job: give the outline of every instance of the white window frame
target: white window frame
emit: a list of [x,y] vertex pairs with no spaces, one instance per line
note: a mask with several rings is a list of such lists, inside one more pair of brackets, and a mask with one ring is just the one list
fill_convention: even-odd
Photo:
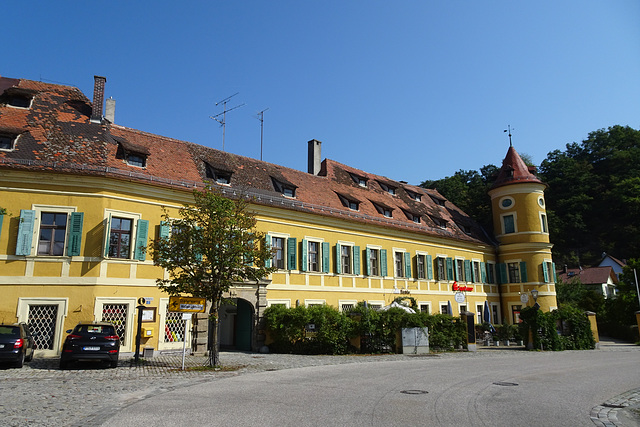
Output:
[[343,304],[344,305],[352,305],[354,309],[357,305],[358,300],[339,300],[339,310],[340,312],[344,312]]
[[[303,237],[307,242],[307,260],[306,273],[315,273],[319,274],[323,273],[323,251],[322,247],[324,242],[324,239],[315,238],[311,237]],[[310,256],[309,245],[312,243],[318,243],[318,257],[317,266],[318,266],[317,270],[310,270]]]
[[[405,275],[405,268],[406,270],[405,261],[405,255],[404,255],[406,251],[405,249],[397,248],[393,248],[393,259],[394,277],[397,278],[404,279],[408,279]],[[396,256],[400,253],[401,267],[401,274],[399,275],[398,276]]]
[[[77,207],[52,205],[33,204],[31,209],[35,211],[34,225],[33,226],[32,243],[30,253],[31,256],[46,257],[52,257],[59,258],[65,256],[67,252],[66,249],[68,242],[71,213],[77,212]],[[63,213],[67,214],[67,221],[65,231],[65,239],[63,248],[63,255],[38,255],[39,238],[41,222],[41,217],[42,213]]]
[[[367,245],[366,248],[372,251],[375,250],[376,252],[377,258],[375,259],[376,263],[376,274],[374,274],[372,270],[370,264],[367,268],[365,265],[365,274],[367,270],[368,269],[371,273],[372,274],[368,277],[382,277],[381,274],[381,262],[380,258],[381,254],[382,246],[371,245]],[[370,259],[366,260],[366,256],[365,258],[365,262],[369,262],[372,260]]]
[[440,301],[439,304],[439,312],[440,314],[444,314],[453,315],[452,313],[443,313],[443,306],[448,312],[448,301]]
[[[478,259],[472,259],[471,261],[470,259],[471,267],[471,272],[472,276],[471,278],[474,284],[475,283],[482,283],[482,274],[481,261]],[[477,271],[476,269],[477,266]]]
[[[509,196],[505,196],[499,199],[499,205],[500,209],[505,210],[509,209],[513,209],[515,205],[515,200],[513,197]],[[505,207],[503,205],[503,201],[505,200],[510,200],[511,202],[511,204],[509,206]]]
[[[501,314],[500,309],[500,305],[497,303],[490,303],[491,314],[491,318],[493,326],[494,325],[502,323],[497,320],[501,319],[503,317]],[[496,318],[496,313],[497,315],[498,318]],[[494,310],[495,307],[495,312]]]
[[[517,218],[517,212],[514,211],[512,212],[505,213],[500,215],[501,225],[502,235],[513,234],[514,234],[518,233]],[[506,228],[505,217],[509,217],[507,216],[513,216],[514,230],[513,232],[507,233],[506,232]]]
[[426,301],[418,301],[418,304],[417,302],[419,312],[423,312],[422,307],[425,306],[428,308],[428,314],[430,315],[432,314],[431,305],[432,305],[430,301],[424,302]]
[[126,339],[124,344],[121,345],[120,350],[122,352],[132,352],[134,347],[135,340],[134,323],[137,325],[137,321],[135,319],[137,301],[135,297],[129,298],[96,297],[94,307],[94,320],[99,322],[102,318],[104,304],[128,304],[127,313],[127,326],[125,335]]
[[283,305],[287,308],[291,308],[291,300],[289,299],[267,299],[267,307],[270,307],[276,305]]
[[18,299],[17,314],[18,322],[24,323],[28,323],[29,306],[34,305],[58,305],[53,344],[53,350],[35,350],[34,357],[54,357],[59,355],[62,343],[62,339],[64,332],[64,323],[68,313],[68,307],[69,305],[68,298],[27,298],[19,297]]
[[455,276],[459,277],[452,279],[461,282],[470,282],[469,278],[466,277],[466,273],[464,264],[465,258],[456,256],[454,259],[454,276]]
[[[350,275],[355,275],[354,270],[354,254],[355,242],[339,241],[337,243],[340,247],[340,266],[341,274]],[[342,249],[346,247],[349,248],[349,272],[345,273],[344,269],[344,265],[342,257]]]
[[[21,135],[22,134],[14,135],[15,134],[9,133],[1,133],[2,136],[10,137],[13,135],[13,137],[11,143],[11,148],[0,148],[0,151],[6,152],[10,152],[14,151],[17,145],[17,143]],[[13,107],[16,108],[21,108],[19,107]]]
[[305,299],[305,307],[307,307],[319,305],[326,305],[326,300],[324,299]]
[[[158,306],[159,316],[159,330],[157,331],[158,345],[158,350],[182,349],[184,345],[183,341],[173,342],[166,342],[165,339],[166,313],[169,302],[169,298],[160,298]],[[191,331],[192,323],[191,319],[187,319],[185,325],[185,331],[181,332],[185,335],[183,339],[186,344],[186,348],[191,348]]]
[[[142,214],[140,214],[123,211],[109,209],[105,209],[103,222],[108,225],[108,233],[107,231],[107,227],[105,227],[105,233],[102,250],[102,253],[106,259],[113,260],[120,260],[124,261],[129,260],[134,260],[135,252],[135,245],[137,237],[138,227],[138,220],[142,219]],[[109,242],[111,231],[111,218],[114,217],[128,219],[132,219],[129,254],[128,258],[112,257],[105,253],[106,246]]]
[[[289,234],[269,232],[267,234],[271,239],[276,238],[280,238],[284,240],[282,249],[283,253],[283,258],[284,266],[282,269],[278,268],[278,270],[288,270],[288,240],[291,236]],[[269,244],[272,249],[273,239]],[[272,259],[271,257],[273,267],[273,256]]]
[[385,305],[384,301],[374,300],[372,301],[367,301],[367,304],[369,308],[376,310],[380,310]]
[[540,218],[541,232],[545,234],[549,234],[547,216],[545,212],[540,212]]

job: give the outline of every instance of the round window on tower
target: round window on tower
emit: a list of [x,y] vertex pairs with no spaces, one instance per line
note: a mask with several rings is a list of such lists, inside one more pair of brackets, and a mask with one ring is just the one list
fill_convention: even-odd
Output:
[[544,208],[545,206],[545,202],[543,197],[540,197],[538,200],[538,205],[539,203],[540,207]]
[[500,206],[502,209],[506,209],[512,207],[514,203],[514,202],[513,198],[509,197],[504,197],[504,198],[500,200]]

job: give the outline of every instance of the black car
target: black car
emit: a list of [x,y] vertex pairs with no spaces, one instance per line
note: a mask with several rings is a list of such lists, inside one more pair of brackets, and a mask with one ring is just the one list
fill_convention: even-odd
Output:
[[21,368],[25,361],[31,361],[33,357],[35,344],[34,339],[28,327],[25,323],[18,323],[20,324],[0,325],[0,362],[10,362],[16,367]]
[[66,338],[62,350],[60,362],[60,369],[66,369],[72,361],[103,361],[108,362],[111,368],[117,367],[118,359],[119,355],[120,341],[113,324],[105,322],[80,323],[72,330],[68,330],[69,335]]

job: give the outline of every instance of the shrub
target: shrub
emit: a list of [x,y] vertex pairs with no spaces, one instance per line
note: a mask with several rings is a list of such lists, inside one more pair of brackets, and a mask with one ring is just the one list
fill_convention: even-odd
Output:
[[531,307],[524,308],[520,314],[521,323],[520,328],[520,335],[528,341],[530,331],[532,332],[533,348],[558,351],[563,350],[578,350],[595,348],[595,342],[588,317],[584,312],[572,306],[565,306],[560,309],[545,313]]

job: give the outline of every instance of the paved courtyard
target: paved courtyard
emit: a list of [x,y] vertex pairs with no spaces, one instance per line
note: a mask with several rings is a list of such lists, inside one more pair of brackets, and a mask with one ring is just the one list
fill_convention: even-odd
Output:
[[[57,359],[36,359],[21,369],[0,369],[0,426],[76,426],[99,425],[121,409],[149,397],[197,384],[256,372],[298,368],[314,366],[401,360],[418,357],[425,358],[489,358],[499,354],[515,358],[522,357],[530,352],[509,348],[481,347],[477,353],[459,352],[420,356],[402,355],[342,356],[312,356],[246,353],[242,352],[221,352],[221,360],[225,368],[217,371],[201,369],[208,361],[203,357],[187,356],[185,361],[186,371],[181,370],[182,359],[180,355],[162,355],[145,360],[138,366],[134,366],[131,358],[123,353],[118,368],[110,369],[93,365],[79,365],[70,370],[60,372]],[[591,415],[596,425],[622,425],[614,423],[619,419],[630,420],[638,420],[628,408],[623,414],[621,407],[640,404],[640,389],[634,390],[620,390],[621,396],[611,396],[611,401],[594,408]],[[640,351],[635,346],[604,345],[602,351]]]

